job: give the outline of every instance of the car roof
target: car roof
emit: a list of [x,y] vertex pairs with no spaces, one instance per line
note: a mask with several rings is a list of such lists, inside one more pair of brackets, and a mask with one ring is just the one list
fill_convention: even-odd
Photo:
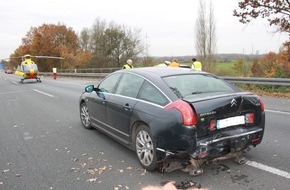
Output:
[[201,73],[205,74],[205,72],[197,71],[189,68],[185,68],[167,67],[144,67],[140,68],[136,68],[127,70],[123,70],[121,71],[135,73],[145,77],[150,77],[148,78],[154,77],[158,77],[156,76],[163,78],[161,77],[176,75],[188,74],[197,73]]

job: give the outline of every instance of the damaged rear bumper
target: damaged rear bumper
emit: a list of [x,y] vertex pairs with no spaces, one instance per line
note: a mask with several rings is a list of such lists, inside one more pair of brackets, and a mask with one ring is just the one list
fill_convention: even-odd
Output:
[[240,129],[236,129],[219,133],[207,138],[202,139],[198,141],[197,142],[196,151],[189,155],[193,158],[196,159],[207,159],[209,160],[226,155],[231,152],[236,152],[241,151],[249,147],[250,146],[255,146],[261,142],[263,135],[263,129],[261,128],[254,128],[250,130],[249,129],[239,128]]
[[222,132],[200,140],[196,141],[196,146],[194,151],[190,152],[186,151],[176,152],[167,151],[163,149],[157,148],[157,150],[166,154],[165,158],[160,166],[159,171],[164,172],[170,172],[179,169],[181,169],[186,172],[189,172],[190,175],[198,175],[203,172],[202,167],[206,164],[212,162],[217,162],[223,160],[230,159],[234,159],[236,163],[242,164],[246,162],[245,154],[247,150],[249,150],[251,146],[255,146],[261,142],[264,132],[263,128],[256,127],[249,130],[248,128],[240,128]]

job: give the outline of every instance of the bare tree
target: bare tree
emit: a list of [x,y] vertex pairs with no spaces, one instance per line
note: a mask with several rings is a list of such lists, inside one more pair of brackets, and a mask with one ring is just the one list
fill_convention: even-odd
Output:
[[197,18],[196,22],[195,33],[195,45],[198,59],[202,62],[204,70],[207,71],[211,71],[213,65],[214,57],[216,46],[216,42],[215,21],[213,11],[214,11],[213,6],[211,0],[210,3],[210,8],[208,16],[207,14],[206,7],[206,3],[204,0],[200,0],[199,3],[199,9]]
[[121,56],[124,43],[122,42],[125,37],[125,33],[121,30],[121,27],[112,23],[111,23],[110,27],[105,30],[105,34],[104,36],[105,40],[105,44],[104,49],[106,49],[106,55],[108,58],[108,65],[113,66],[121,66],[120,63]]
[[136,59],[138,55],[144,51],[144,46],[140,36],[142,30],[138,29],[133,30],[125,26],[121,26],[111,21],[108,25],[104,20],[96,19],[92,28],[89,32],[85,29],[80,34],[79,41],[83,43],[81,45],[83,52],[87,44],[86,42],[88,33],[90,35],[89,50],[92,54],[93,59],[90,66],[107,67],[120,67],[125,64],[127,59]]
[[107,27],[107,24],[105,20],[101,20],[100,18],[97,18],[94,23],[90,31],[90,51],[91,49],[93,60],[92,58],[91,66],[104,67],[107,62],[106,55],[106,50],[104,49],[105,43],[104,38],[104,34]]
[[214,58],[216,51],[216,28],[214,16],[214,8],[211,0],[210,2],[210,10],[208,20],[208,35],[207,46],[207,50],[208,58],[207,56],[208,70],[211,71],[212,71],[214,67],[215,57]]
[[121,57],[125,58],[125,60],[129,58],[136,59],[138,55],[142,54],[144,52],[145,48],[144,43],[141,39],[141,29],[138,29],[136,28],[133,30],[125,26],[123,26],[123,31],[125,32],[126,36],[123,42],[124,44],[124,48]]
[[81,32],[79,36],[79,42],[80,48],[84,51],[88,51],[89,49],[90,36],[90,32],[88,28],[84,28]]
[[195,34],[196,39],[195,40],[195,45],[198,57],[204,66],[205,70],[206,68],[206,59],[207,55],[206,46],[207,37],[206,28],[206,6],[204,1],[202,0],[200,0],[199,3],[198,16],[196,21]]

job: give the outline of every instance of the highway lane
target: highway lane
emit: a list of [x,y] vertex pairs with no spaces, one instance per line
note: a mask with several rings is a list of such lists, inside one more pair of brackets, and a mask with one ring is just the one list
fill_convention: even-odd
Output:
[[263,97],[262,98],[262,99],[264,102],[266,106],[269,110],[267,111],[274,112],[288,112],[289,114],[290,110],[290,99],[282,98]]
[[[148,184],[158,184],[163,181],[172,180],[179,182],[189,179],[201,183],[202,187],[213,189],[288,189],[290,182],[289,176],[290,170],[290,147],[287,142],[290,132],[289,126],[290,120],[288,109],[290,105],[288,99],[281,99],[262,97],[266,107],[266,131],[262,144],[249,152],[247,158],[253,162],[243,165],[238,165],[231,161],[223,161],[219,165],[211,164],[205,167],[205,172],[200,176],[194,178],[181,171],[164,174],[156,172],[148,173],[141,168],[133,152],[96,130],[89,131],[82,128],[79,118],[78,98],[85,86],[94,80],[59,78],[53,81],[52,77],[42,79],[43,83],[37,83],[26,81],[23,85],[18,83],[19,77],[0,73],[0,167],[0,190],[21,189],[56,189],[61,190],[98,189],[102,190],[118,188],[123,189],[139,189]],[[263,164],[253,166],[253,163]],[[283,111],[282,113],[275,111]]]

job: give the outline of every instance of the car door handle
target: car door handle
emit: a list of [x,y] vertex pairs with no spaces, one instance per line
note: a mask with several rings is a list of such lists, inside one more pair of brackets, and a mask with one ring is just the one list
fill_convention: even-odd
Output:
[[123,106],[126,111],[132,110],[131,109],[131,108],[128,103]]

